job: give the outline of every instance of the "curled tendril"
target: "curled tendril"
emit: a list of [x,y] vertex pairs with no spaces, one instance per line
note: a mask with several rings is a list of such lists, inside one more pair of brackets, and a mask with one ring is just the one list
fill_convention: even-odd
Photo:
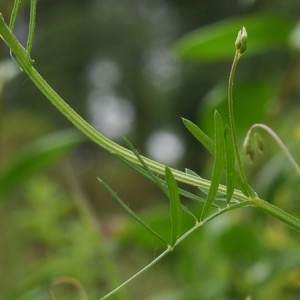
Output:
[[264,124],[254,124],[248,131],[246,137],[244,141],[244,151],[246,155],[250,158],[250,161],[253,161],[254,157],[254,151],[252,141],[252,135],[254,136],[257,147],[260,152],[262,152],[264,147],[263,142],[261,138],[258,134],[253,132],[257,129],[261,129],[268,133],[278,145],[281,149],[286,157],[293,167],[298,175],[300,176],[300,168],[298,164],[293,157],[285,145],[276,133],[268,126]]

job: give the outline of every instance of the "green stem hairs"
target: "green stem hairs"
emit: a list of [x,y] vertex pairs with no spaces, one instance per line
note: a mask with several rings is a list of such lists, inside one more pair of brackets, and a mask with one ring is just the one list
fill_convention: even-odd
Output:
[[[0,36],[10,49],[12,57],[29,78],[44,95],[68,120],[91,140],[117,157],[153,182],[159,187],[169,200],[170,210],[170,234],[169,239],[163,238],[160,233],[153,230],[144,220],[128,207],[125,203],[102,179],[98,179],[101,184],[122,207],[134,218],[154,237],[160,240],[165,246],[165,250],[150,263],[126,281],[100,299],[107,299],[119,290],[151,267],[172,251],[192,233],[202,227],[208,222],[229,211],[243,207],[254,207],[288,225],[294,229],[300,232],[300,220],[287,212],[258,197],[248,182],[241,161],[235,130],[233,102],[233,82],[236,69],[239,60],[247,48],[247,33],[244,27],[239,31],[235,44],[236,50],[229,78],[228,89],[228,102],[229,124],[225,124],[220,114],[216,110],[214,118],[215,135],[213,139],[208,136],[195,124],[189,120],[183,119],[183,123],[188,130],[214,156],[214,162],[211,180],[205,180],[189,169],[184,172],[170,168],[148,158],[141,156],[135,149],[130,142],[126,140],[127,149],[105,137],[82,118],[61,98],[38,72],[30,55],[34,37],[36,10],[36,0],[31,0],[28,40],[25,49],[14,35],[13,31],[20,8],[21,0],[15,0],[9,26],[0,13]],[[259,128],[265,130],[275,139],[300,176],[299,167],[277,135],[268,126],[261,124],[255,124],[248,132],[244,145],[245,152],[252,159],[254,155],[253,144],[253,138],[257,140],[258,149],[262,151],[262,145],[252,132]],[[180,197],[197,201],[201,207],[200,214],[196,215],[187,209],[181,202]],[[178,182],[198,187],[206,193],[204,199],[177,186]],[[184,233],[181,228],[182,214],[186,214],[194,220],[194,226]],[[226,199],[222,205],[215,201],[217,194],[222,194]],[[226,186],[219,184],[224,172],[226,176]]]

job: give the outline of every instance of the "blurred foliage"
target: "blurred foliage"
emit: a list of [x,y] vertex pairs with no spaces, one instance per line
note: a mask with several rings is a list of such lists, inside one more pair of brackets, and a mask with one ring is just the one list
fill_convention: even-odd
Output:
[[[290,32],[292,27],[291,20],[281,15],[267,14],[254,15],[244,16],[217,23],[199,30],[185,37],[182,41],[177,43],[176,50],[181,57],[208,62],[220,59],[232,59],[232,42],[236,36],[236,28],[246,27],[248,33],[251,38],[250,47],[248,47],[247,56],[256,54],[265,51],[270,51],[273,47],[285,46],[287,43],[287,37]],[[274,31],[276,31],[276,35],[274,35]]]
[[17,184],[23,182],[34,173],[42,169],[56,161],[58,157],[64,154],[69,149],[73,147],[83,140],[83,137],[77,131],[67,130],[64,132],[59,132],[38,141],[34,145],[30,145],[28,148],[23,150],[17,158],[9,164],[9,168],[0,176],[0,194],[6,194],[16,187]]
[[[262,122],[269,124],[282,138],[298,161],[300,160],[299,83],[299,22],[300,7],[298,1],[244,0],[227,1],[129,0],[39,0],[37,12],[37,30],[32,55],[40,72],[68,102],[74,108],[88,120],[92,120],[91,95],[97,94],[99,103],[108,95],[126,99],[135,110],[133,125],[127,135],[142,153],[147,153],[147,143],[151,134],[161,129],[169,129],[177,133],[187,152],[173,165],[192,169],[208,179],[211,173],[211,161],[208,153],[204,152],[180,123],[180,116],[197,122],[207,134],[213,135],[213,113],[216,107],[226,118],[226,88],[236,34],[242,25],[249,27],[249,46],[238,68],[234,94],[234,104],[240,142],[251,123]],[[79,292],[73,284],[52,285],[54,280],[65,276],[79,280],[85,288],[90,299],[97,299],[107,291],[129,277],[160,253],[161,245],[123,212],[97,182],[96,177],[104,178],[124,199],[164,236],[168,236],[169,216],[166,199],[153,185],[108,154],[90,143],[82,143],[82,137],[68,130],[70,126],[29,81],[9,60],[9,50],[0,42],[0,178],[6,177],[7,193],[0,196],[0,283],[1,299],[79,299]],[[245,299],[250,296],[254,299],[300,299],[300,262],[299,235],[282,224],[253,210],[240,210],[218,218],[196,233],[156,266],[139,278],[115,299],[188,299]],[[271,140],[265,137],[266,149],[250,166],[246,163],[249,177],[260,196],[299,217],[300,213],[300,187],[298,178]],[[18,21],[15,33],[22,41],[26,40],[28,16],[28,1],[24,1],[22,13]],[[12,0],[1,0],[0,10],[8,21],[12,5]],[[184,228],[191,225],[184,219]],[[198,210],[187,202],[189,209]]]

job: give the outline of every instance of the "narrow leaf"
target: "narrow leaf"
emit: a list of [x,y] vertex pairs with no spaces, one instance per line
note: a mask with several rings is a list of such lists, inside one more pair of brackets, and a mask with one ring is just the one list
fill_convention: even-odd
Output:
[[201,130],[197,125],[190,121],[186,119],[182,118],[182,120],[184,125],[195,138],[212,154],[214,154],[214,151],[215,145],[214,141]]
[[185,206],[182,204],[181,203],[181,207],[183,211],[184,212],[189,216],[196,222],[198,222],[198,220],[196,216]]
[[226,192],[226,199],[227,203],[229,203],[233,195],[234,190],[235,174],[235,156],[233,144],[232,137],[229,127],[226,127],[224,132],[225,136],[225,142],[226,162],[226,183],[227,187]]
[[[187,168],[186,167],[185,171],[187,174],[195,176],[201,178],[201,176],[200,176],[195,172]],[[209,190],[208,188],[198,187],[199,190],[206,195],[207,195]]]
[[199,190],[205,195],[207,195],[209,191],[209,188],[198,187]]
[[220,114],[216,111],[214,116],[215,128],[215,144],[216,142],[215,151],[215,160],[214,164],[212,177],[211,184],[207,197],[206,201],[202,210],[200,220],[203,220],[207,213],[211,205],[217,194],[218,188],[221,178],[224,162],[224,129],[222,120]]
[[206,200],[196,195],[181,188],[178,188],[179,194],[182,196],[194,201],[200,202],[204,203],[205,201]]
[[[154,182],[154,180],[152,176],[150,176],[148,172],[144,169],[138,165],[135,164],[123,157],[118,155],[116,155],[119,159],[125,163],[130,167],[144,176],[153,182]],[[196,195],[181,188],[179,188],[179,194],[191,200],[199,202],[204,202],[206,201],[202,198]],[[165,187],[167,186],[166,182],[162,179],[158,177],[156,177],[156,180],[159,180]]]
[[155,236],[161,241],[165,244],[168,244],[168,242],[160,235],[156,232],[146,223],[145,223],[143,219],[137,215],[134,211],[129,208],[127,204],[114,192],[106,182],[99,178],[97,178],[98,180],[104,187],[112,196],[126,211],[150,233]]
[[167,191],[166,186],[162,184],[158,177],[152,172],[143,159],[139,153],[136,149],[131,143],[130,141],[125,138],[124,139],[124,140],[127,145],[130,149],[136,156],[145,170],[149,175],[152,179],[165,194],[167,195]]
[[166,167],[165,172],[166,180],[168,189],[168,193],[170,202],[171,222],[171,235],[170,246],[174,246],[180,234],[182,219],[182,215],[180,199],[176,182],[170,168]]
[[185,168],[185,173],[196,177],[203,178],[201,176],[192,170],[187,168]]
[[[190,121],[186,119],[182,118],[183,122],[185,126],[200,143],[203,144],[206,149],[214,156],[215,154],[215,145],[214,141],[201,130],[197,125]],[[247,193],[245,189],[241,180],[240,176],[236,170],[234,170],[235,174],[235,177],[237,181],[238,188],[245,194]],[[200,190],[206,194],[208,193],[204,189],[200,188]],[[186,169],[186,173],[189,174],[190,170],[188,172]],[[195,175],[193,174],[191,173],[191,175]]]
[[116,153],[116,157],[117,157],[123,162],[133,169],[134,170],[138,172],[144,176],[148,179],[152,181],[154,181],[154,180],[144,168],[139,165],[136,164],[129,160],[124,157],[117,154]]

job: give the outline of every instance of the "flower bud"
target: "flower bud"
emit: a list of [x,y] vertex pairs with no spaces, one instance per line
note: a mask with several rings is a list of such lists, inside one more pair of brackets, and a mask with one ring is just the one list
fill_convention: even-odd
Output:
[[242,28],[239,32],[236,39],[235,44],[236,50],[241,54],[242,54],[246,51],[247,47],[247,41],[248,37],[247,32],[245,28],[246,27],[242,27]]

